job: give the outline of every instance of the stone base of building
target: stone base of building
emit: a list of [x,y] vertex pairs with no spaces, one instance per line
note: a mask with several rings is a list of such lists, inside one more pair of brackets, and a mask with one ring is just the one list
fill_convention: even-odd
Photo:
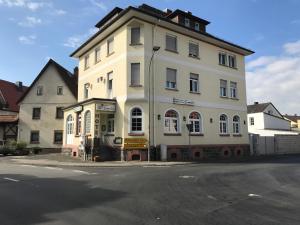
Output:
[[123,151],[124,155],[124,160],[127,161],[147,161],[148,159],[148,154],[147,150],[143,149],[144,150],[139,150],[133,149],[135,150],[125,150]]
[[176,145],[172,146],[167,146],[167,161],[195,161],[209,159],[216,159],[237,158],[244,157],[250,155],[250,145],[246,144],[241,145],[196,145],[188,146],[184,145],[180,146]]

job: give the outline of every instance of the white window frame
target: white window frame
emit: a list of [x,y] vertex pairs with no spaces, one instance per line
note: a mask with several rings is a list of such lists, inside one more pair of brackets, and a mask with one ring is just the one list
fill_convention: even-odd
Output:
[[249,117],[250,122],[249,120],[249,122],[250,126],[254,126],[255,125],[255,121],[254,117]]
[[90,55],[86,55],[84,58],[84,69],[86,70],[90,67],[89,56]]
[[[169,51],[176,52],[178,51],[178,47],[177,36],[170,34],[166,34],[165,39],[165,45],[166,45],[165,49]],[[168,37],[176,39],[175,40],[175,49],[168,48],[168,46],[167,41]]]
[[[241,133],[240,130],[240,116],[236,115],[232,117],[234,118],[232,119],[233,123],[233,134],[240,134]],[[235,121],[235,118],[238,118],[238,121]]]
[[184,20],[184,24],[186,27],[190,27],[190,19],[185,17]]
[[[190,73],[189,82],[190,92],[193,93],[199,93],[200,88],[199,87],[199,74],[194,73]],[[197,75],[198,77],[198,79],[197,80],[191,77],[191,75]],[[194,88],[193,84],[196,84],[196,90],[193,90],[193,86]]]
[[113,89],[113,71],[112,71],[108,73],[107,74],[107,87],[108,91],[112,91]]
[[195,29],[196,31],[200,31],[200,24],[197,22],[195,22]]
[[[228,66],[231,68],[237,68],[236,61],[236,56],[234,55],[229,54],[228,57]],[[233,61],[231,61],[232,58]]]
[[[228,95],[228,86],[227,88],[228,85],[228,81],[223,79],[220,79],[220,97],[227,97]],[[226,81],[226,87],[221,86],[222,82],[222,81]]]
[[[115,118],[114,114],[108,114],[107,117],[107,133],[112,134],[115,132],[114,126]],[[113,117],[109,117],[109,115],[113,115]]]
[[[227,60],[228,62],[227,57],[227,53],[223,52],[219,52],[218,56],[219,54],[219,65],[227,66]],[[222,59],[223,55],[224,57],[225,62],[223,64],[223,59],[222,61],[223,57]]]
[[[92,128],[92,115],[91,110],[88,110],[84,112],[84,133],[85,135],[90,134],[91,134]],[[90,118],[89,119],[91,120],[87,121],[87,116],[88,112],[90,114]],[[87,126],[88,124],[89,126],[89,127]],[[89,121],[89,125],[88,123]]]
[[101,61],[101,50],[100,46],[99,46],[95,48],[95,64]]
[[[63,86],[57,86],[57,95],[63,95]],[[61,90],[61,91],[60,92],[60,90]]]
[[[108,39],[107,42],[107,56],[108,56],[114,53],[114,37],[112,37]],[[111,45],[111,49],[110,47]]]
[[89,97],[89,83],[85,83],[84,86],[84,99],[88,99]]
[[[131,43],[129,44],[134,45],[140,45],[141,43],[141,27],[131,27],[131,34],[130,32],[131,36],[130,41]],[[133,32],[134,30],[138,30],[139,32],[138,40],[134,40],[133,37]]]
[[[163,125],[164,133],[169,134],[179,134],[181,129],[180,128],[180,116],[179,112],[175,109],[171,108],[171,109],[166,110],[164,114],[164,123]],[[166,117],[166,113],[169,111],[175,111],[177,113],[177,117]],[[176,121],[177,127],[177,131],[175,131],[175,132],[171,130],[171,121],[173,124],[175,120]],[[170,124],[166,127],[166,123]]]
[[[142,107],[138,106],[134,106],[130,108],[129,113],[129,119],[130,117],[129,126],[129,133],[138,134],[143,133],[144,131],[144,117],[143,119],[144,112]],[[134,119],[141,119],[141,130],[133,130],[132,127],[133,129],[132,124],[132,120]],[[137,115],[133,116],[132,113],[134,109],[139,109],[141,111],[141,115]]]
[[42,96],[43,94],[43,86],[39,85],[38,87],[37,85],[37,93],[36,91],[37,96]]
[[[176,91],[177,87],[177,69],[170,68],[166,68],[166,80],[165,87],[168,89],[175,89]],[[167,77],[168,71],[169,70],[175,71],[175,82],[169,81],[168,80],[168,75]]]
[[[130,82],[130,85],[133,86],[137,86],[141,85],[141,67],[140,69],[141,64],[139,63],[131,63],[130,67],[131,69],[131,71],[130,76],[131,74],[130,80],[131,78]],[[136,79],[132,79],[134,78],[133,75],[134,75],[133,72],[133,67],[134,65],[138,65],[139,70],[137,75]],[[136,83],[135,83],[132,81],[136,81]]]
[[[223,115],[222,113],[219,117],[219,133],[222,134],[229,134],[228,127],[228,117],[227,115],[223,113]],[[221,120],[222,115],[223,117],[224,115],[226,119],[225,120]]]
[[[201,113],[200,113],[197,111],[193,111],[189,113],[189,124],[192,124],[192,131],[189,132],[192,134],[203,134],[203,124],[202,120],[203,121]],[[192,113],[197,113],[199,116],[199,118],[197,119],[190,118],[190,117]],[[195,127],[195,122],[199,122],[199,132],[196,132],[195,129],[196,125]]]
[[238,94],[237,90],[238,90],[237,86],[237,82],[230,81],[230,97],[234,99],[235,99],[239,98],[237,97],[238,95],[236,94]]
[[[190,57],[199,58],[199,44],[191,41],[189,43],[188,49],[189,47],[189,55]],[[191,45],[197,46],[196,47],[198,50],[196,54],[193,54],[191,51]]]

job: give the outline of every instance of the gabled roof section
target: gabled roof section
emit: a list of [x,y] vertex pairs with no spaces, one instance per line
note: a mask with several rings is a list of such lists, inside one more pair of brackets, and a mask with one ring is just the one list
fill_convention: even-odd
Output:
[[178,15],[183,15],[201,23],[205,25],[211,24],[210,23],[210,22],[199,17],[195,16],[188,12],[185,12],[179,9],[176,9],[175,11],[168,15],[168,18],[173,18],[177,16]]
[[117,14],[118,14],[124,9],[117,7],[116,7],[111,11],[96,24],[95,27],[100,28],[102,26],[113,17]]
[[0,80],[0,105],[2,105],[2,110],[17,112],[19,111],[19,107],[17,103],[21,96],[25,93],[28,88],[27,86],[18,86],[14,83],[7,81],[4,80]]
[[247,113],[249,114],[253,113],[257,113],[264,112],[265,109],[270,105],[276,110],[281,117],[282,119],[283,117],[283,116],[271,102],[267,102],[269,103],[256,103],[252,105],[248,105],[247,108]]
[[291,121],[292,121],[296,123],[297,123],[298,120],[300,120],[300,116],[296,115],[284,115],[284,117]]
[[65,83],[75,98],[77,99],[77,77],[75,76],[70,72],[52,59],[51,58],[43,68],[35,79],[30,86],[23,95],[18,101],[19,104],[27,95],[46,70],[50,65],[53,65],[56,69],[58,73],[61,78]]

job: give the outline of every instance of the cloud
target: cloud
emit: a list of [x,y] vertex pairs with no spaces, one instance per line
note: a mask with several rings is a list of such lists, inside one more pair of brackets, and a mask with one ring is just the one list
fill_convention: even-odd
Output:
[[289,23],[294,24],[300,24],[300,19],[296,19],[294,20],[293,20]]
[[35,11],[41,8],[46,7],[52,6],[52,3],[48,2],[35,1],[27,0],[0,0],[0,6],[2,5],[8,7],[21,7],[26,8],[32,11]]
[[283,45],[281,54],[277,56],[262,56],[247,63],[246,65],[247,95],[249,104],[255,101],[264,102],[273,102],[276,107],[283,113],[288,113],[292,114],[296,113],[300,114],[300,103],[299,105],[300,93],[299,89],[300,85],[300,50],[300,40],[292,43],[287,43]]
[[65,15],[67,12],[65,10],[59,9],[55,9],[57,10],[54,10],[53,14],[56,15]]
[[33,17],[27,16],[29,17],[26,17],[24,21],[19,22],[18,25],[22,26],[23,27],[36,27],[34,26],[42,24],[42,20],[39,18]]
[[103,11],[107,11],[108,8],[103,2],[95,0],[90,0],[91,4],[103,10]]
[[72,48],[76,48],[80,46],[86,39],[96,33],[99,30],[96,28],[91,28],[86,34],[78,35],[76,35],[69,37],[63,45],[63,46]]
[[21,44],[32,45],[35,43],[36,37],[35,35],[31,35],[27,36],[20,36],[18,39]]

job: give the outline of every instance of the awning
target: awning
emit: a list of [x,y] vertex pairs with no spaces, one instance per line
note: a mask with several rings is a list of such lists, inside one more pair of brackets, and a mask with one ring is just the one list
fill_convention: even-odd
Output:
[[18,121],[18,115],[0,115],[0,123],[14,123]]

